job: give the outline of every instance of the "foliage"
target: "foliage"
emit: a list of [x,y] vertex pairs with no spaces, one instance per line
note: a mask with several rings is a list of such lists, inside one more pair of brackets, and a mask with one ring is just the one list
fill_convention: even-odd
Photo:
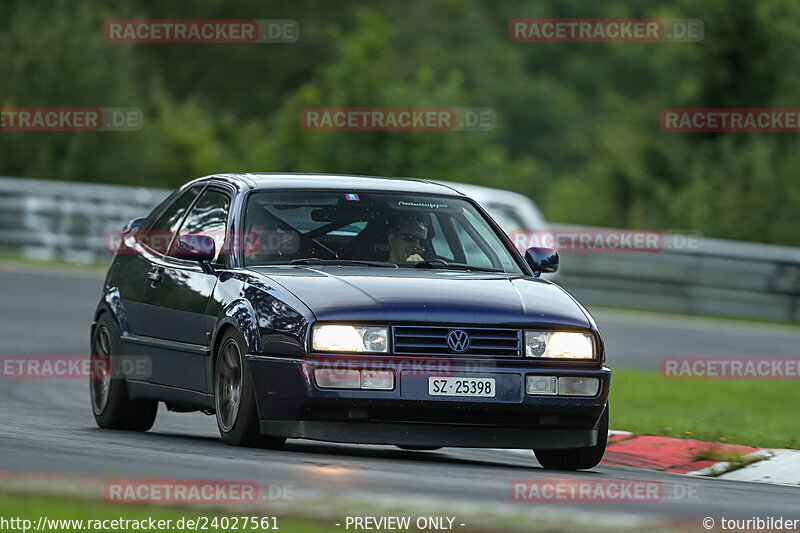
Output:
[[[0,132],[0,174],[32,177],[173,187],[199,175],[224,171],[310,171],[424,177],[469,182],[516,190],[534,198],[549,219],[561,222],[660,229],[697,229],[707,236],[798,245],[796,227],[800,193],[795,174],[800,158],[797,133],[665,133],[659,127],[659,112],[666,107],[798,107],[800,4],[791,0],[691,2],[687,0],[590,2],[581,0],[551,0],[533,3],[510,0],[454,0],[366,3],[347,0],[328,2],[279,0],[257,8],[245,0],[210,0],[199,4],[89,0],[76,4],[63,0],[45,3],[5,0],[0,7],[0,107],[70,106],[139,107],[146,120],[139,132],[51,133]],[[302,32],[296,44],[118,44],[105,42],[102,30],[105,20],[127,18],[286,18],[298,20]],[[627,17],[702,18],[706,37],[699,43],[516,43],[507,38],[508,21],[528,17]],[[498,127],[490,132],[324,132],[303,130],[299,116],[305,107],[493,107]]]

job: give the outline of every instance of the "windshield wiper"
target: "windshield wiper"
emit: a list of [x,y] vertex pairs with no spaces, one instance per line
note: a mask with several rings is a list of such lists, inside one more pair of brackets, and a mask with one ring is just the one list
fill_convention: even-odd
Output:
[[414,268],[445,269],[469,271],[491,272],[504,273],[505,271],[501,269],[449,263],[443,260],[436,259],[418,262],[408,265]]
[[395,263],[374,261],[342,259],[327,259],[312,257],[310,258],[293,259],[289,264],[294,265],[324,265],[347,266],[367,266],[382,267],[399,268]]

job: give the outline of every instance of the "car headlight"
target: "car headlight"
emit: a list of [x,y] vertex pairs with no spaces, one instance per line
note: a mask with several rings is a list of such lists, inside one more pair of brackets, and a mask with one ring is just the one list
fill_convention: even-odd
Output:
[[525,357],[541,358],[585,360],[591,360],[595,359],[593,338],[591,334],[574,332],[558,332],[525,330]]
[[375,353],[388,352],[388,327],[369,327],[342,325],[315,325],[312,330],[312,344],[313,350],[320,351],[345,352],[364,352]]

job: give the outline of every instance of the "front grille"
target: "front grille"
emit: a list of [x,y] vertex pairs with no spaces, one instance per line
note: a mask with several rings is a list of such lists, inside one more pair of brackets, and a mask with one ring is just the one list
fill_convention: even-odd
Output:
[[[521,329],[447,326],[393,326],[394,353],[402,355],[453,355],[508,357],[521,357],[522,333]],[[462,330],[469,334],[470,342],[469,348],[464,352],[455,352],[448,346],[447,339],[449,333],[454,330]]]

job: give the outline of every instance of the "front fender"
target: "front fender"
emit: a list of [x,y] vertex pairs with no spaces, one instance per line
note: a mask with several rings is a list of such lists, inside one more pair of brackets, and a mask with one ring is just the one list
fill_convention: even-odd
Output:
[[241,298],[230,302],[222,309],[211,338],[210,351],[210,357],[206,357],[207,392],[213,395],[214,369],[217,349],[221,335],[227,327],[234,327],[243,334],[247,347],[247,353],[258,353],[262,348],[261,338],[257,326],[256,314],[251,304],[245,299]]
[[247,344],[247,349],[248,353],[260,353],[264,350],[258,328],[258,321],[255,310],[250,302],[244,298],[240,298],[231,302],[223,309],[212,339],[212,346],[215,350],[218,342],[218,336],[222,330],[228,326],[232,326],[238,329],[243,335]]
[[123,336],[130,334],[130,328],[126,312],[121,302],[121,298],[117,287],[110,287],[104,293],[94,313],[90,331],[90,342],[98,319],[101,313],[105,312],[109,314],[117,325],[120,331]]
[[245,338],[247,354],[268,354],[273,356],[302,357],[306,354],[306,342],[309,320],[298,307],[302,308],[302,303],[279,286],[268,285],[262,281],[246,275],[239,274],[218,285],[213,300],[219,303],[216,321],[211,340],[212,357],[208,357],[209,390],[213,390],[214,358],[220,340],[220,335],[228,325],[237,328]]

